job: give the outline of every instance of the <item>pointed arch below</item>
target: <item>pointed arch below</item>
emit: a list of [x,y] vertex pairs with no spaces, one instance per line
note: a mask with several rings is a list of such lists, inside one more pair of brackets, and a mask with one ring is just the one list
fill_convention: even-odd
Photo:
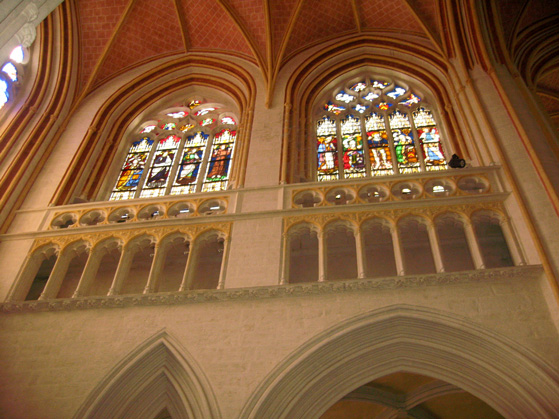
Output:
[[103,419],[114,418],[133,418],[142,419],[155,417],[165,408],[174,419],[201,418],[221,418],[220,412],[210,384],[200,367],[191,355],[171,336],[163,330],[146,341],[133,351],[111,370],[107,376],[95,388],[73,418]]
[[368,382],[392,373],[403,371],[426,375],[448,382],[469,392],[482,400],[507,418],[539,417],[544,418],[558,417],[559,411],[559,374],[538,356],[509,339],[484,329],[465,319],[430,309],[399,305],[381,309],[351,319],[316,336],[289,356],[264,380],[245,406],[240,418],[315,418],[325,412],[331,404]]

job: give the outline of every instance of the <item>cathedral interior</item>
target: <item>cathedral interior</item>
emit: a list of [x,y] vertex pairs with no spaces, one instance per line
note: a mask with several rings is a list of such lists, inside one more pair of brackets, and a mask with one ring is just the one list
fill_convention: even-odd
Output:
[[6,0],[0,2],[0,416],[6,419],[332,418],[378,419],[559,418],[559,1],[545,0]]

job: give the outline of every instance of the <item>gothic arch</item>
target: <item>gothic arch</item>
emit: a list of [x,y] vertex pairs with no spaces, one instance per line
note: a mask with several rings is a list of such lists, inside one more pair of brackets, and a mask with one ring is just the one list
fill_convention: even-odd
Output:
[[166,331],[162,330],[135,349],[110,371],[91,393],[73,418],[105,419],[112,418],[152,418],[166,408],[174,419],[198,418],[221,418],[215,395],[208,380],[194,358],[172,337]]
[[553,368],[530,351],[507,338],[485,330],[468,320],[434,310],[398,304],[355,317],[319,334],[287,357],[261,384],[241,413],[241,418],[318,418],[332,403],[365,383],[395,372],[406,371],[430,376],[454,384],[481,399],[506,417],[515,418],[536,417],[554,418],[559,412],[559,374]]
[[429,97],[439,123],[444,127],[448,143],[453,151],[482,165],[489,164],[487,151],[478,149],[466,142],[475,134],[471,123],[466,123],[464,119],[468,110],[457,98],[461,92],[455,85],[448,63],[439,55],[419,45],[400,42],[389,42],[370,35],[362,38],[350,38],[345,41],[327,46],[305,59],[291,75],[287,84],[284,115],[284,130],[281,181],[289,183],[312,178],[304,162],[309,160],[313,147],[308,142],[314,125],[310,123],[313,105],[318,97],[324,90],[338,81],[363,73],[371,71],[375,73],[396,77],[423,91]]

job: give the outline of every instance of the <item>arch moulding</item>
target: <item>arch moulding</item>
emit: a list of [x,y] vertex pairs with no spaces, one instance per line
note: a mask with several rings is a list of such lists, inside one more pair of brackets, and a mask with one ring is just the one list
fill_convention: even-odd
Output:
[[171,336],[164,329],[139,346],[114,367],[90,394],[84,403],[74,416],[75,419],[140,418],[155,417],[165,408],[174,419],[203,418],[221,418],[218,405],[210,384],[201,368],[190,354]]
[[318,418],[335,402],[357,388],[380,377],[402,371],[425,375],[448,382],[469,392],[484,401],[507,418],[551,418],[559,416],[559,374],[548,364],[531,351],[506,338],[478,326],[468,320],[434,310],[398,304],[355,317],[321,333],[299,348],[273,370],[261,384],[243,409],[239,418]]

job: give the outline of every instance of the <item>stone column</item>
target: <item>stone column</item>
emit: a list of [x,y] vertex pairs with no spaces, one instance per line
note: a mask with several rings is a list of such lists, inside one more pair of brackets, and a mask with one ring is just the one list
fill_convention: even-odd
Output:
[[484,269],[485,267],[483,259],[472,224],[470,220],[466,220],[464,223],[464,230],[469,248],[471,254],[475,269]]
[[354,232],[356,250],[357,268],[358,278],[365,278],[365,263],[366,263],[364,255],[362,237],[361,231],[358,227]]
[[112,284],[107,295],[111,296],[114,295],[119,295],[123,282],[128,275],[134,255],[135,254],[128,244],[123,246],[122,251]]
[[[42,252],[36,252],[27,256],[23,265],[23,269],[18,276],[16,286],[8,296],[7,301],[15,301],[24,300],[43,261],[47,259],[46,251]],[[38,255],[43,254],[42,258]]]
[[67,271],[69,264],[72,258],[77,253],[73,250],[67,250],[62,252],[57,259],[46,284],[44,289],[39,298],[39,300],[43,300],[52,298],[56,298],[57,295]]
[[284,284],[288,283],[290,266],[290,239],[286,232],[282,236],[282,253],[283,257],[282,262],[282,269],[280,281],[280,285],[284,285]]
[[435,267],[437,273],[444,272],[444,267],[439,246],[434,224],[430,219],[427,225],[427,230]]
[[195,251],[192,248],[191,242],[189,242],[189,253],[187,259],[183,276],[180,287],[179,286],[179,291],[185,291],[189,289],[191,285],[192,279],[192,275],[193,275],[192,271],[194,268]]
[[218,283],[217,289],[223,289],[224,287],[226,276],[228,261],[230,245],[231,238],[228,235],[223,242],[223,251],[221,265],[220,273]]
[[91,283],[96,275],[103,256],[96,248],[92,248],[94,249],[90,249],[89,256],[75,291],[72,298],[83,297],[87,292]]
[[397,227],[397,225],[393,225],[390,229],[394,251],[395,265],[396,265],[397,275],[401,276],[405,275],[404,267],[401,248]]
[[147,283],[143,293],[147,294],[155,292],[157,288],[160,274],[164,264],[167,252],[167,248],[161,242],[157,242],[155,246],[153,260],[150,271]]
[[318,282],[322,282],[326,280],[327,276],[327,263],[325,238],[325,234],[322,230],[317,233],[318,243],[318,255],[319,267],[318,271],[319,275]]

